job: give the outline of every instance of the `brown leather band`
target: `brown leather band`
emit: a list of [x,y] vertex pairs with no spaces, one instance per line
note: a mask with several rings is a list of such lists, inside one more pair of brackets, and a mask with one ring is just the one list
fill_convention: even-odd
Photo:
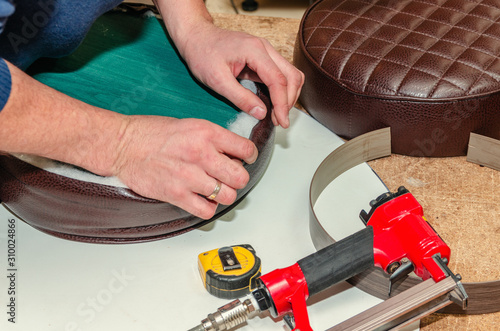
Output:
[[[310,232],[314,245],[318,250],[336,241],[329,235],[316,216],[313,207],[324,189],[340,175],[351,168],[361,163],[391,155],[391,148],[390,129],[386,128],[364,134],[347,142],[332,152],[322,163],[318,168],[312,180],[310,190]],[[438,312],[442,313],[463,314],[482,314],[500,311],[500,280],[495,281],[463,283],[469,298],[468,308],[464,310],[456,305],[450,305]],[[469,145],[469,161],[500,170],[500,141],[474,134],[471,134],[471,139]],[[381,269],[372,266],[372,268],[348,280],[351,284],[368,293],[384,300],[388,298],[389,278]],[[421,282],[419,278],[411,276],[393,287],[392,293],[395,295]]]

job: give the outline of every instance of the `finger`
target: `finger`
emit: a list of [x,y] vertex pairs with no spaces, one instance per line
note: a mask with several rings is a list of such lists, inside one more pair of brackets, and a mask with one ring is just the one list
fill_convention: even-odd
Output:
[[280,125],[287,127],[289,124],[288,113],[290,109],[288,97],[288,83],[287,78],[273,59],[268,52],[257,58],[249,59],[247,66],[254,71],[260,78],[263,83],[268,87],[270,94],[274,112],[276,112],[276,117]]
[[201,218],[206,220],[212,218],[215,214],[218,204],[216,201],[209,200],[202,196],[193,193],[182,201],[176,204],[178,206],[182,209],[193,215]]
[[175,199],[172,203],[192,214],[203,219],[209,219],[213,217],[219,204],[230,205],[235,202],[238,193],[233,189],[222,183],[221,183],[217,193],[215,192],[218,182],[217,180],[205,174],[202,176],[195,176],[198,178],[203,178],[196,181],[191,191],[184,194],[177,194]]
[[[164,186],[162,183],[157,183],[156,187],[157,191],[154,195],[149,197],[170,203],[197,217],[204,219],[210,219],[215,213],[218,203],[217,201],[209,200],[204,196],[207,194],[211,194],[211,192],[205,193],[211,188],[208,188],[207,183],[213,182],[214,184],[215,180],[206,175],[203,171],[198,171],[194,172],[190,172],[190,177],[182,176],[171,177],[169,182],[168,180]],[[142,194],[147,197],[149,195]],[[140,194],[142,192],[136,192]]]
[[206,182],[209,184],[204,186],[208,188],[208,194],[204,195],[206,199],[225,205],[229,205],[235,202],[237,195],[236,190],[226,185],[220,181],[213,178],[211,178]]
[[[218,152],[226,155],[232,157],[239,159],[247,163],[247,164],[251,164],[255,162],[258,156],[258,151],[256,146],[252,141],[237,134],[221,127],[218,127],[216,132],[212,139],[215,147]],[[212,160],[215,161],[221,161],[220,159],[218,160]]]
[[297,101],[300,94],[300,91],[303,85],[305,76],[304,74],[278,53],[267,40],[263,40],[264,44],[270,56],[287,78],[288,97],[289,107],[293,107]]
[[245,67],[240,73],[238,76],[239,79],[244,79],[249,80],[255,82],[262,83],[259,76],[252,70],[246,66]]
[[[287,87],[288,105],[288,109],[276,109],[275,111],[277,114],[278,120],[282,125],[286,124],[290,123],[284,118],[288,119],[288,114],[290,109],[296,104],[300,94],[305,78],[304,74],[289,62],[277,52],[267,40],[263,40],[264,44],[270,56],[287,78]],[[280,111],[284,111],[284,113],[280,113]]]
[[274,125],[277,126],[279,125],[279,123],[276,117],[276,113],[273,111],[271,115],[271,118]]
[[265,118],[267,111],[266,106],[260,98],[251,91],[240,84],[233,75],[230,70],[227,70],[218,77],[213,79],[208,85],[216,92],[228,99],[231,102],[239,109],[260,120]]
[[301,92],[301,90],[305,80],[305,75],[300,71],[294,67],[292,68],[294,72],[293,77],[288,79],[288,93],[289,99],[290,105],[289,103],[290,108],[294,107],[297,102]]
[[[188,161],[197,165],[192,169],[183,168],[181,171],[185,174],[183,179],[191,183],[192,179],[206,183],[202,177],[208,175],[221,181],[225,184],[235,189],[240,189],[246,186],[249,180],[249,175],[242,163],[242,161],[250,164],[255,162],[258,156],[258,149],[252,141],[224,128],[209,122],[202,122],[209,124],[204,130],[198,130],[198,136],[203,143],[201,148],[197,148],[191,153],[185,153]],[[198,193],[208,195],[207,189],[197,187]]]
[[[285,59],[283,66],[284,66],[283,71],[290,71],[290,74],[286,75],[289,77],[287,81],[288,101],[288,107],[291,109],[297,102],[300,95],[301,90],[304,83],[304,74],[293,66],[287,61]],[[238,79],[245,79],[250,80],[256,82],[262,83],[261,79],[258,76],[255,72],[251,70],[247,67],[238,75]],[[280,125],[280,124],[276,117],[276,111],[273,111],[272,116],[273,124],[276,125]],[[288,111],[283,115],[288,118]],[[282,115],[281,122],[286,122]],[[283,58],[279,55],[278,60]]]
[[226,156],[221,156],[222,160],[219,162],[212,162],[205,165],[207,175],[217,179],[221,181],[225,185],[233,189],[242,189],[249,183],[250,177],[248,172],[241,163],[237,163]]
[[227,185],[221,179],[212,177],[212,176],[204,172],[201,169],[195,173],[198,173],[192,177],[197,179],[192,183],[192,192],[203,197],[208,200],[225,205],[229,205],[233,203],[236,199],[237,195],[237,190]]
[[218,180],[216,180],[216,184],[211,194],[207,196],[206,195],[207,199],[211,200],[215,200],[221,189],[222,185],[222,183]]
[[[211,147],[207,147],[207,150],[199,160],[199,166],[197,171],[203,171],[203,173],[196,172],[196,175],[192,174],[185,178],[186,181],[191,181],[191,178],[195,178],[202,183],[206,184],[207,180],[203,178],[207,176],[214,178],[231,188],[236,189],[244,188],[248,183],[250,177],[241,160],[232,158],[224,153],[221,147],[215,143]],[[203,195],[210,195],[210,187],[203,186],[199,187],[196,187],[197,192]],[[250,142],[250,146],[254,146],[252,142]]]

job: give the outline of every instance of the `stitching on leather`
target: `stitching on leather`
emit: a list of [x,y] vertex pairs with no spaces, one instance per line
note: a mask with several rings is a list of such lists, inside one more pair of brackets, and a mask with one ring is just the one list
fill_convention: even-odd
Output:
[[[351,16],[352,18],[357,19],[362,18],[366,20],[387,25],[390,25],[383,21],[367,17],[363,17],[358,15],[355,15],[349,12],[341,11],[337,12],[343,14],[347,16]],[[402,13],[402,12],[390,8],[377,5],[371,5],[373,6],[366,8],[368,9],[364,12],[373,8],[378,8],[386,10],[389,10],[398,13]],[[312,27],[307,27],[302,30],[305,31],[312,29],[317,29],[324,21],[323,19],[322,21],[316,24],[316,26]],[[327,11],[331,14],[336,10],[334,9],[330,10],[326,10],[316,11],[317,12]],[[345,31],[344,30],[335,28],[333,27],[323,27],[321,28],[330,29],[328,28],[336,29],[341,31]],[[424,19],[426,18],[424,17],[420,17],[417,15],[413,15],[409,13],[407,14],[410,16],[418,17]],[[357,2],[365,3],[366,2],[360,1]],[[345,4],[345,1],[341,2]]]
[[[468,95],[472,89],[480,80],[486,73],[487,69],[491,67],[491,65],[498,59],[498,55],[497,58],[492,58],[490,61],[490,62],[477,78],[469,87],[469,88],[466,92]],[[495,78],[489,73],[488,72],[488,76],[498,81],[500,81],[500,77]]]
[[[313,30],[317,29],[333,12],[333,10],[329,10],[325,9],[323,10],[315,10],[314,12],[315,14],[320,13],[326,12],[327,14],[319,23],[314,26],[308,27],[304,27],[303,30],[305,32],[309,30]],[[309,40],[307,40],[306,42],[305,40],[305,45],[307,45]],[[311,35],[314,34],[314,31],[313,31],[309,37],[310,40]]]
[[[430,19],[417,15],[412,15],[409,13],[400,13],[405,14],[418,18],[419,18],[427,22],[431,22],[462,30],[476,34],[483,34],[483,32],[477,30],[467,29],[466,27],[454,25],[439,21]],[[363,19],[374,22],[383,24],[384,26],[397,28],[398,29],[415,33],[424,36],[432,38],[437,38],[437,36],[418,31],[411,30],[407,28],[381,21],[369,18],[363,17]],[[310,34],[308,42],[314,33],[317,29],[337,30],[341,32],[347,31],[339,28],[333,27],[320,26],[319,24],[313,27],[307,27],[303,29],[304,32],[310,30],[315,30],[315,31]],[[488,28],[495,24],[499,23],[497,18],[496,22],[495,20],[485,19],[479,16],[476,17],[483,19],[492,23]],[[497,40],[500,41],[500,37],[495,35],[485,35]],[[456,44],[460,46],[468,46],[466,45],[460,44],[452,40],[445,40],[445,41]],[[367,36],[355,31],[349,31],[350,33],[357,34],[361,36],[365,37]],[[355,18],[361,18],[349,13],[343,13],[347,16],[351,16]],[[463,12],[459,12],[465,16],[462,19],[470,16],[474,16]],[[371,37],[372,39],[376,40],[389,41],[380,38]],[[500,20],[500,14],[499,17]]]
[[[309,36],[308,40],[305,43],[306,47],[310,39],[314,34],[317,28],[333,13],[333,10],[324,10],[328,12],[330,12],[314,27],[313,27],[314,29]],[[338,7],[337,5],[336,9]],[[306,29],[303,30],[306,31]]]
[[[314,28],[308,39],[308,43],[318,29],[336,30],[342,33],[345,31],[362,36],[367,39],[380,41],[397,46],[415,49],[425,54],[440,57],[451,61],[442,75],[415,68],[414,65],[418,63],[420,57],[411,65],[404,64],[389,60],[385,57],[390,51],[389,49],[382,57],[367,54],[356,49],[343,49],[339,47],[333,47],[333,43],[338,39],[338,36],[332,38],[327,46],[311,46],[310,49],[315,49],[322,50],[321,55],[320,66],[322,66],[326,55],[330,50],[335,49],[350,53],[343,59],[343,63],[339,68],[339,77],[341,77],[344,69],[350,58],[354,54],[358,54],[371,57],[381,62],[382,60],[408,68],[407,72],[402,78],[397,90],[399,90],[407,78],[410,71],[413,70],[435,77],[437,80],[432,90],[431,95],[434,93],[440,82],[446,82],[452,85],[461,91],[466,92],[470,91],[480,79],[486,75],[499,82],[499,80],[494,73],[484,72],[485,68],[480,67],[471,62],[467,62],[459,58],[467,51],[472,50],[493,57],[489,62],[486,68],[490,68],[494,62],[498,55],[473,46],[482,37],[488,37],[496,40],[500,40],[498,36],[485,34],[497,21],[480,15],[472,14],[478,7],[500,9],[480,2],[469,2],[473,5],[468,12],[450,7],[444,7],[448,1],[445,1],[441,6],[419,1],[413,1],[422,3],[429,6],[434,6],[436,9],[427,14],[428,18],[421,15],[416,15],[403,11],[406,6],[400,10],[391,9],[391,11],[418,18],[423,20],[419,24],[426,22],[433,22],[450,28],[441,37],[428,34],[392,24],[387,23],[381,20],[377,20],[367,17],[362,17],[362,15],[375,6],[370,6],[359,15],[343,12],[338,12],[348,16],[352,16],[355,21],[360,18],[368,20],[390,27],[396,28],[402,31],[406,31],[408,34],[399,40],[404,40],[409,33],[413,33],[427,37],[435,40],[434,44],[426,49],[421,49],[368,35],[368,36],[355,31],[350,31],[346,28],[353,24],[353,21],[349,21],[349,24],[343,29],[332,27],[327,27],[321,26],[329,15],[316,26],[304,29],[306,31]],[[481,74],[467,90],[455,84],[448,79],[444,77],[449,70],[456,63],[466,66],[478,71]],[[454,58],[445,54],[441,54],[430,50],[439,42],[444,42],[459,46],[464,48],[460,54]],[[454,24],[429,19],[438,9],[443,9],[455,12],[462,15]],[[472,33],[477,34],[476,38],[468,45],[455,40],[445,39],[452,29],[458,29]],[[461,22],[470,17],[475,17],[490,23],[483,31],[469,29],[464,26],[457,26]],[[372,78],[373,71],[367,75],[368,79],[364,82],[363,91],[368,86],[374,86],[367,82]],[[355,81],[343,78],[343,82],[355,82]],[[388,7],[382,7],[387,13]],[[392,19],[394,15],[388,18],[388,20]]]
[[[396,94],[400,94],[398,92],[403,84],[403,83],[407,77],[408,73],[412,70],[413,66],[418,62],[425,53],[422,53],[413,63],[408,69],[402,78],[399,83],[395,88]],[[372,71],[369,75],[368,80],[367,78],[364,88],[363,86],[363,91],[366,91],[366,83],[367,83],[372,79],[373,69]],[[423,20],[419,22],[419,23],[414,29],[421,25],[425,20],[424,18]],[[436,7],[436,9],[428,14],[428,16],[432,15],[439,7]],[[406,36],[402,39],[405,39],[412,30],[408,30]],[[393,46],[393,48],[391,50],[395,48]]]
[[[346,58],[343,65],[339,69],[339,78],[341,77],[346,64],[349,62],[350,58],[353,54],[359,54],[359,52],[358,52],[360,44],[357,48],[352,51],[349,57],[346,57]],[[376,30],[372,31],[371,35],[367,36],[369,39],[374,34],[379,31],[381,27],[385,25],[386,21],[379,20],[381,21],[375,21],[380,24]],[[365,80],[364,85],[362,89],[363,93],[366,89],[366,85],[370,80],[372,76],[373,71],[372,72],[371,72],[367,75],[367,79]],[[390,11],[392,12],[392,15],[386,20],[388,21],[401,12],[397,10],[393,10],[391,7]],[[375,7],[380,7],[382,6],[375,6],[375,5],[367,8],[363,13],[365,13]],[[373,70],[377,67],[378,64],[382,61],[383,57],[382,57],[378,59],[378,63],[373,67]],[[388,9],[386,7],[382,7],[385,11],[386,10]],[[333,41],[329,44],[330,48],[332,44],[333,44]],[[331,49],[329,49],[323,54],[327,55],[325,54]],[[394,48],[393,46],[391,50]]]
[[[454,59],[460,63],[475,69],[484,70],[481,68],[479,68],[469,63],[456,59],[445,54],[439,53],[428,49],[424,49],[407,45],[399,44],[393,41],[379,38],[371,37],[371,39],[388,43],[414,50],[422,52],[449,60],[453,61]],[[499,56],[499,54],[488,52],[482,49],[477,48],[472,45],[461,44],[453,41],[449,40],[440,39],[439,41],[444,41],[451,44],[459,46],[482,53],[491,57],[495,58]],[[331,46],[329,50],[331,49],[348,52],[353,51],[350,49],[335,47]],[[309,46],[308,49],[323,49],[327,46]],[[375,58],[373,55],[358,51],[357,54],[359,54]],[[408,66],[406,64],[388,60],[389,59],[383,59],[403,66]],[[474,42],[485,36],[489,37],[491,36],[479,33],[479,37]],[[358,33],[352,32],[361,36],[365,36]],[[496,39],[500,42],[500,38],[491,38]]]
[[[321,68],[325,57],[329,50],[329,48],[336,40],[336,38],[333,38],[329,41],[328,45],[325,46],[325,50],[320,57],[319,62]],[[352,23],[356,21],[356,19],[360,16],[356,16],[352,15],[353,16],[353,20],[348,23],[347,27],[352,25]],[[368,7],[364,12],[365,12],[371,8],[372,7]],[[344,63],[348,61],[349,60],[348,57]],[[342,71],[341,69],[340,72]]]
[[[487,21],[489,21],[495,23],[498,21],[493,20],[488,17],[480,16],[475,14],[469,13],[466,15],[477,18]],[[483,7],[492,8],[498,10],[500,10],[500,8],[489,6],[485,6]],[[479,4],[476,8],[482,6],[482,4]],[[452,8],[451,10],[453,10]]]
[[[324,58],[330,49],[333,43],[337,39],[332,39],[326,47],[324,51],[319,64],[321,68]],[[364,83],[362,91],[366,90],[367,83],[372,79],[373,70],[368,76]],[[345,68],[345,64],[349,61],[349,58],[346,58],[343,65],[339,69],[339,78],[342,76],[343,68]],[[407,73],[411,70],[410,66],[409,69],[405,75],[402,79],[399,85],[395,91],[398,91],[402,84],[402,83],[406,77]],[[381,26],[385,25],[386,22],[379,20],[371,20],[382,25]],[[390,9],[395,12],[393,16],[392,14],[390,18],[391,19],[397,14],[402,12],[400,11]],[[367,7],[363,13],[365,13],[369,10],[375,7],[374,5]],[[353,16],[355,20],[361,17],[360,16],[352,15],[349,13],[343,13],[345,14]],[[402,29],[405,30],[409,33],[413,31],[408,29]],[[353,54],[356,53],[356,49],[349,53]],[[384,10],[387,10],[387,7],[383,7],[379,6]],[[419,23],[425,22],[425,18]],[[435,10],[428,14],[429,15],[435,12]],[[436,6],[436,10],[440,7]],[[349,26],[353,23],[351,22],[348,26]],[[368,19],[365,16],[364,19]],[[379,29],[375,30],[379,32]],[[365,2],[360,1],[364,4]],[[323,23],[324,21],[320,22]],[[370,36],[365,36],[368,37]],[[380,64],[380,59],[379,62]]]
[[[336,29],[342,32],[347,31],[351,33],[361,35],[361,36],[370,38],[374,33],[380,29],[380,26],[387,25],[387,22],[381,20],[377,20],[360,16],[368,11],[374,8],[380,8],[380,9],[393,11],[395,13],[389,19],[393,18],[396,14],[400,13],[400,12],[391,8],[381,6],[373,5],[368,7],[367,7],[365,11],[360,15],[355,15],[348,12],[339,12],[347,16],[350,16],[354,19],[343,29]],[[373,31],[371,35],[365,35],[352,31],[348,31],[346,28],[350,26],[359,19],[362,17],[364,19],[381,24],[377,30]],[[328,44],[324,46],[325,50],[321,56],[319,60],[319,65],[322,66],[324,59],[326,55],[330,49],[331,45],[337,40],[333,38]],[[350,52],[351,54],[356,53],[356,49]],[[338,71],[340,72],[339,78],[341,75],[342,69]],[[357,1],[365,4],[366,2],[361,1]],[[319,25],[325,21],[323,21],[316,26],[319,27]],[[348,57],[345,62],[350,61]],[[314,34],[315,30],[311,35]],[[327,26],[323,28],[328,28]],[[372,38],[376,40],[376,38]]]
[[[468,89],[464,89],[460,86],[445,78],[432,72],[423,70],[412,66],[385,58],[383,60],[387,62],[396,64],[406,68],[411,69],[415,71],[421,72],[439,79],[446,82],[460,90],[464,92],[468,92],[472,89],[473,85]],[[463,65],[479,71],[486,70],[484,69],[461,60],[452,58],[435,52],[427,51],[413,47],[400,45],[399,46],[408,48],[416,50],[452,61],[455,63],[459,63]],[[496,77],[492,74],[487,72],[482,72],[480,77],[487,75],[495,80],[500,81],[500,77]],[[358,54],[373,58],[378,59],[378,58],[370,54],[362,52],[355,53]],[[492,59],[488,67],[490,67],[494,62],[499,55],[492,55]],[[349,82],[356,83],[356,81],[345,78],[340,79],[345,82]],[[369,84],[367,81],[366,85],[376,87],[380,89],[382,87],[375,84]],[[331,48],[329,49],[334,49],[342,51],[347,51],[346,49],[338,48]],[[397,90],[387,89],[386,90],[397,94]],[[314,48],[324,48],[320,46],[314,47],[309,47],[309,49]],[[474,49],[472,50],[481,51]]]
[[[401,12],[391,8],[382,6],[363,1],[357,1],[363,4],[367,4],[371,5],[366,8],[361,15],[356,15],[344,11],[338,12],[350,17],[351,15],[354,20],[349,23],[346,27],[348,27],[354,22],[358,19],[362,17],[363,14],[370,10],[374,8],[378,8],[382,10],[395,12],[391,19],[395,15]],[[321,68],[323,62],[326,55],[330,49],[331,45],[337,40],[333,38],[325,47],[325,51],[321,56],[319,60],[319,64]],[[383,25],[387,22],[380,20],[375,20],[364,17],[362,18],[373,21],[382,25]],[[317,24],[316,28],[325,21],[324,20]],[[341,32],[346,31],[345,27],[344,29],[337,29],[341,31]],[[355,49],[351,54],[356,53]],[[348,57],[345,62],[345,63],[349,61]],[[340,69],[340,76],[343,69]],[[311,33],[311,37],[316,30]],[[332,14],[334,10],[330,10]],[[339,4],[335,9],[341,5]],[[341,2],[345,4],[345,1]],[[356,33],[352,31],[348,32]],[[374,31],[375,33],[378,29]]]
[[[470,16],[480,18],[486,20],[492,21],[492,20],[485,17],[473,14],[468,14],[471,12],[466,12],[458,10],[452,7],[444,7],[444,5],[449,1],[447,0],[441,6],[437,5],[439,8],[449,10],[458,13],[462,14],[466,14]],[[467,2],[471,3],[476,5],[472,8],[474,9],[478,7],[484,7],[489,9],[493,9],[500,10],[500,7],[491,6],[483,3],[482,0],[480,1],[482,2],[468,1]],[[431,5],[427,2],[415,0],[414,3],[421,3],[427,5]],[[442,22],[436,21],[433,22],[437,22],[441,23]],[[411,13],[407,13],[407,14],[412,15]]]
[[[350,33],[359,35],[363,37],[369,37],[373,40],[385,42],[412,49],[443,57],[444,58],[452,60],[453,58],[445,56],[447,54],[441,54],[431,51],[427,49],[422,49],[406,45],[399,44],[391,40],[384,39],[375,37],[371,37],[354,31],[349,31]],[[497,54],[491,53],[481,49],[476,48],[472,45],[462,44],[457,42],[453,40],[445,39],[439,39],[439,41],[444,41],[451,44],[463,47],[477,51],[489,56],[496,57],[499,55]],[[414,31],[400,27],[392,25],[386,24],[386,26],[394,27],[398,28],[403,31],[411,32],[416,34],[428,37],[433,39],[437,39],[437,37],[432,35],[420,32]],[[500,37],[498,36],[486,34],[482,32],[475,31],[469,30],[465,30],[475,34],[479,34],[479,37],[489,37],[496,40],[500,42]],[[338,28],[332,27],[321,27],[321,29],[336,30],[342,32],[343,30]],[[328,46],[309,46],[308,49],[324,49]],[[345,51],[351,51],[351,49],[344,49],[336,47],[337,48],[330,47],[330,49],[335,49]],[[489,29],[493,25],[491,25],[485,30]],[[479,38],[475,40],[476,42]],[[494,22],[495,25],[497,22]]]
[[[429,95],[430,96],[434,95],[435,92],[440,82],[444,80],[444,78],[443,78],[452,67],[455,63],[457,63],[459,58],[468,50],[468,46],[463,49],[463,51],[459,54],[458,54],[455,60],[449,64],[449,65],[446,69],[441,76],[441,78],[436,81],[432,89],[430,90]],[[476,36],[475,40],[470,43],[471,45],[480,38],[482,34],[478,32],[477,38]],[[458,22],[457,20],[457,24],[462,21],[463,21],[464,18],[468,17],[468,14],[465,14]],[[477,6],[472,7],[470,11],[469,12],[473,11],[476,7],[477,8],[478,4],[475,5]],[[473,85],[470,85],[468,91],[470,91]],[[494,24],[492,22],[486,30]],[[447,32],[446,34],[442,37],[446,36]]]

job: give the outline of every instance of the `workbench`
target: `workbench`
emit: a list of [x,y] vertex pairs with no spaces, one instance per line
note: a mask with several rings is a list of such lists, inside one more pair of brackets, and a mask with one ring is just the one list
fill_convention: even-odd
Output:
[[[291,115],[291,127],[287,130],[277,128],[275,146],[268,168],[260,181],[243,201],[227,214],[212,223],[177,237],[148,243],[121,245],[86,244],[55,238],[30,227],[2,207],[0,211],[0,264],[7,275],[0,278],[0,301],[4,303],[0,324],[2,331],[26,330],[131,330],[187,330],[228,301],[211,296],[204,288],[197,267],[197,255],[202,252],[223,246],[247,243],[253,245],[262,261],[262,272],[266,273],[275,269],[289,266],[315,250],[309,235],[309,184],[316,168],[327,155],[344,142],[302,111],[293,108]],[[358,217],[360,209],[369,209],[368,202],[386,189],[367,165],[361,165],[334,181],[321,196],[315,209],[320,219],[324,219],[335,239],[340,239],[362,228],[362,223]],[[308,300],[310,318],[313,330],[324,330],[381,301],[343,282]],[[284,321],[276,321],[269,317],[256,317],[240,330],[283,330]],[[14,266],[7,266],[8,224],[15,224]],[[8,321],[8,307],[4,304],[15,297],[15,324]],[[14,274],[15,295],[7,295],[11,282],[6,276],[10,273]],[[348,220],[336,224],[327,220],[334,210],[336,220]]]

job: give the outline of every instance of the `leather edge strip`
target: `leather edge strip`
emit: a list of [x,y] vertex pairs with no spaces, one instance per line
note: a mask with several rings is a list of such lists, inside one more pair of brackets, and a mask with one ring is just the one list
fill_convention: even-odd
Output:
[[467,161],[470,162],[489,167],[496,170],[500,171],[500,140],[496,140],[492,138],[474,133],[471,133],[468,148],[467,157]]

